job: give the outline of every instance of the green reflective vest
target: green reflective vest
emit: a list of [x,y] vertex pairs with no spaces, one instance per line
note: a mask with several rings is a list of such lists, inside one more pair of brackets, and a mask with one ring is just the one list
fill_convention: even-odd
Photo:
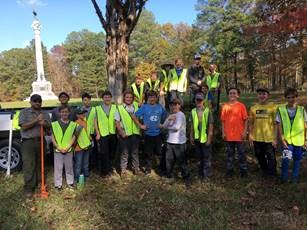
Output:
[[149,89],[149,90],[158,91],[159,91],[160,80],[158,78],[155,82],[153,86],[152,83],[152,82],[150,78],[148,80],[147,78],[147,83],[148,83],[150,88]]
[[163,88],[165,92],[168,92],[169,88],[169,81],[168,76],[166,72],[166,70],[162,69],[162,73],[164,77],[163,84]]
[[207,140],[207,128],[209,113],[209,108],[206,107],[202,114],[202,120],[201,131],[199,134],[199,121],[197,113],[196,108],[193,109],[191,113],[192,113],[192,117],[194,133],[194,139],[200,141],[200,143],[205,143]]
[[[69,124],[64,133],[59,122],[57,121],[51,123],[52,129],[53,134],[56,142],[59,147],[63,148],[67,148],[71,142],[72,139],[77,125],[75,122],[71,121],[69,121]],[[72,151],[72,149],[71,147],[68,151],[68,152]]]
[[13,116],[13,130],[20,130],[19,122],[19,118],[20,110],[17,110]]
[[105,136],[112,134],[115,134],[116,129],[115,126],[115,121],[116,105],[112,104],[110,108],[109,115],[108,117],[101,106],[96,106],[97,120],[100,136],[104,137]]
[[206,79],[206,83],[208,86],[209,90],[211,90],[213,88],[218,88],[219,86],[219,81],[220,73],[215,73],[212,75],[213,74],[207,75]]
[[[90,135],[84,128],[82,128],[78,136],[77,141],[78,144],[81,149],[87,149],[91,146],[91,142]],[[77,127],[81,126],[77,124]]]
[[283,135],[288,144],[292,144],[296,146],[302,146],[304,145],[305,135],[305,130],[304,111],[304,107],[300,106],[297,106],[296,113],[293,121],[291,125],[291,123],[286,106],[280,106],[278,109],[280,115],[283,131]]
[[[124,107],[123,105],[118,105],[118,111],[120,115],[124,130],[127,136],[134,135],[132,134],[140,135],[140,131],[139,128],[132,119],[130,115]],[[133,103],[135,113],[138,109],[138,105],[135,103]]]
[[138,102],[138,103],[142,101],[144,90],[144,82],[142,82],[140,86],[140,92],[139,92],[135,83],[134,82],[131,86],[134,94],[134,101]]
[[169,90],[175,90],[179,92],[186,92],[187,88],[187,69],[184,68],[180,76],[178,76],[175,69],[171,69],[170,71],[169,82]]
[[88,113],[86,118],[87,126],[87,133],[92,134],[94,134],[95,129],[94,122],[96,114],[96,110],[95,107],[91,107],[89,112]]

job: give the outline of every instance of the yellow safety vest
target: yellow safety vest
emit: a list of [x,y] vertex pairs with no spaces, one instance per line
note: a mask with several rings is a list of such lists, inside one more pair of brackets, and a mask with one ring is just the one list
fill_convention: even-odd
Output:
[[111,134],[115,134],[116,129],[115,128],[115,121],[116,105],[112,104],[110,108],[109,115],[108,117],[101,106],[96,106],[97,120],[99,131],[100,135],[103,137]]
[[17,110],[13,116],[13,130],[20,130],[19,121],[20,110]]
[[158,79],[156,80],[154,85],[153,86],[150,78],[148,80],[147,78],[147,83],[148,83],[150,88],[148,89],[150,90],[159,91],[160,80]]
[[95,128],[94,124],[94,120],[96,115],[96,111],[95,107],[91,107],[86,118],[87,126],[87,133],[91,134],[89,135],[94,134]]
[[187,88],[187,69],[184,68],[182,71],[181,75],[178,78],[178,76],[175,69],[171,69],[170,71],[169,88],[170,92],[171,90],[175,90],[179,92],[186,92]]
[[199,132],[199,128],[198,130],[199,122],[197,113],[196,108],[193,109],[191,113],[192,115],[193,126],[194,132],[194,139],[200,141],[200,143],[205,143],[207,140],[207,127],[209,115],[209,108],[206,107],[202,114],[202,126],[200,134]]
[[[56,121],[51,123],[52,129],[53,134],[56,142],[59,147],[63,148],[67,148],[69,145],[73,137],[77,125],[75,122],[71,121],[70,120],[68,126],[66,129],[64,133],[59,122],[60,121]],[[68,152],[72,151],[72,149],[71,147],[68,151]]]
[[300,106],[297,106],[296,111],[296,113],[293,121],[291,125],[291,123],[286,106],[280,106],[278,109],[280,115],[283,131],[283,135],[288,144],[292,144],[296,146],[302,146],[304,145],[305,137],[305,126],[304,111],[304,107]]
[[219,79],[220,73],[214,73],[213,75],[209,74],[211,75],[207,75],[206,80],[206,82],[208,86],[209,90],[213,88],[217,88],[219,85]]
[[138,102],[138,103],[142,101],[144,89],[144,82],[142,82],[140,86],[140,92],[139,92],[135,83],[134,82],[131,86],[134,94],[134,101]]
[[168,76],[165,70],[163,69],[162,68],[162,73],[164,76],[163,85],[165,93],[166,92],[168,92],[169,88],[168,90],[169,86],[169,81]]
[[[78,144],[81,149],[87,149],[91,146],[91,142],[90,135],[84,128],[82,128],[77,139],[77,142]],[[79,128],[79,125],[78,126]]]
[[[120,115],[124,130],[127,136],[134,135],[132,134],[140,135],[140,130],[139,128],[132,119],[130,115],[124,107],[123,105],[118,105],[118,111]],[[135,113],[138,109],[138,105],[135,103],[133,103]]]

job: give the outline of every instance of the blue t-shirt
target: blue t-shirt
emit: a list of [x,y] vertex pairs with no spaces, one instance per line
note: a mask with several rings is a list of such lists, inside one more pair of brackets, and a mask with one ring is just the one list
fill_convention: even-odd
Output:
[[149,136],[156,136],[160,134],[160,130],[159,126],[165,119],[167,115],[167,113],[165,109],[159,104],[152,105],[148,104],[143,104],[137,111],[135,114],[137,117],[143,119],[143,122],[147,127],[146,131],[145,129],[145,134]]

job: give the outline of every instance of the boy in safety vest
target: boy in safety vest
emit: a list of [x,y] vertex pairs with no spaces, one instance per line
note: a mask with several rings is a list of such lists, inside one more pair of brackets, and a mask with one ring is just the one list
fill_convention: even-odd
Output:
[[263,178],[271,178],[276,177],[276,160],[275,156],[276,140],[276,129],[275,125],[276,113],[276,106],[272,103],[268,103],[269,96],[270,94],[268,89],[264,88],[259,88],[255,91],[257,91],[258,103],[250,108],[249,117],[249,140],[250,146],[254,148],[254,151],[257,158],[263,174]]
[[227,176],[232,177],[233,175],[233,164],[236,148],[238,153],[240,170],[241,177],[247,177],[247,169],[246,154],[244,145],[243,140],[246,140],[248,121],[248,117],[245,105],[239,102],[238,100],[240,93],[239,89],[233,87],[228,90],[228,95],[229,101],[225,103],[222,107],[221,112],[222,132],[222,136],[224,140],[226,145],[227,161]]
[[164,62],[161,66],[160,78],[161,80],[161,88],[159,102],[164,108],[168,108],[169,106],[169,97],[170,99],[169,90],[169,74],[170,70],[174,68],[174,64],[173,64],[169,62]]
[[91,142],[91,137],[89,132],[88,131],[87,123],[86,118],[86,110],[80,108],[76,110],[76,114],[77,118],[76,122],[78,125],[78,135],[75,148],[74,161],[75,159],[74,170],[75,181],[79,184],[79,180],[80,174],[83,174],[85,178],[89,178],[89,156],[92,145]]
[[[147,103],[148,95],[147,95],[149,91],[154,91],[158,94],[156,95],[159,96],[161,91],[163,91],[163,86],[159,78],[158,79],[157,71],[152,71],[151,74],[150,78],[147,79],[145,83],[145,90],[146,101]],[[160,100],[161,99],[157,100],[160,101]]]
[[297,105],[297,101],[298,93],[296,89],[292,88],[287,88],[284,94],[288,104],[278,107],[276,118],[277,128],[278,132],[278,136],[281,140],[283,149],[282,161],[281,178],[281,182],[287,182],[288,176],[289,161],[293,159],[292,181],[296,182],[298,181],[299,173],[300,162],[302,158],[302,151],[304,146],[307,147],[307,138],[306,134],[307,122],[307,117],[306,112],[303,106]]
[[210,74],[206,76],[206,78],[205,80],[210,92],[211,92],[213,96],[213,100],[212,105],[213,103],[213,108],[214,112],[218,113],[219,107],[220,97],[221,89],[223,86],[223,77],[222,79],[221,74],[216,71],[217,70],[217,66],[215,64],[211,64],[209,67]]
[[56,121],[52,122],[51,127],[52,125],[52,140],[54,147],[54,179],[55,187],[58,191],[62,189],[62,180],[63,166],[65,167],[66,179],[67,185],[68,183],[68,188],[73,188],[74,182],[73,159],[73,149],[72,147],[76,139],[76,132],[77,124],[74,122],[68,119],[70,112],[70,108],[64,104],[63,106],[59,107],[60,119]]
[[89,163],[91,167],[91,168],[96,166],[97,162],[97,152],[98,154],[97,143],[95,137],[95,127],[94,122],[96,114],[96,112],[95,107],[91,106],[91,95],[85,92],[85,93],[82,94],[82,109],[85,110],[85,117],[87,125],[87,132],[91,137],[92,143],[92,147],[89,152]]
[[195,100],[196,108],[192,109],[191,114],[191,124],[190,141],[192,145],[195,145],[195,151],[200,159],[200,164],[199,175],[201,179],[207,179],[211,174],[211,151],[212,153],[211,147],[213,132],[213,116],[208,106],[204,106],[204,95],[201,93],[197,93],[195,96]]
[[116,128],[115,121],[116,105],[112,103],[112,95],[110,91],[106,91],[101,94],[103,102],[98,106],[96,106],[96,115],[95,122],[96,136],[96,140],[100,142],[100,146],[98,158],[98,166],[101,176],[106,177],[110,176],[113,171],[114,166],[112,163],[115,158],[116,146],[117,139],[116,136]]
[[129,155],[131,155],[133,172],[135,174],[139,174],[139,153],[138,153],[140,134],[140,130],[136,123],[132,120],[131,116],[138,110],[138,103],[133,102],[134,98],[133,92],[129,91],[125,91],[123,96],[124,103],[118,106],[117,110],[115,114],[116,127],[118,131],[121,148],[120,166],[121,170],[120,174],[122,178],[126,177],[127,173],[127,167]]
[[187,92],[187,83],[188,85],[187,76],[187,70],[184,66],[182,59],[176,59],[175,62],[175,68],[171,69],[169,73],[169,88],[171,95],[171,100],[178,98],[181,102],[181,106],[183,106],[184,99],[183,101],[184,94]]
[[131,85],[131,91],[133,92],[134,96],[134,102],[136,102],[137,103],[139,107],[144,103],[145,97],[145,91],[143,79],[141,75],[139,74],[137,74],[135,78],[135,82]]
[[[145,134],[144,138],[145,142],[144,146],[145,162],[146,162],[145,169],[145,175],[149,175],[151,173],[153,156],[155,154],[159,156],[161,155],[161,151],[162,143],[160,125],[165,119],[167,115],[166,111],[157,101],[157,93],[154,91],[149,91],[147,95],[148,97],[148,102],[140,107],[132,118],[134,121],[141,129],[145,130]],[[143,120],[143,124],[142,125],[138,119]]]

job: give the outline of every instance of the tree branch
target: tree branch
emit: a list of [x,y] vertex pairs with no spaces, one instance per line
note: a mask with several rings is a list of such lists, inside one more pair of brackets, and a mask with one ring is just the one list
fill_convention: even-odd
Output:
[[107,24],[103,16],[99,6],[98,5],[96,1],[97,0],[91,0],[94,7],[96,11],[96,15],[97,14],[100,21],[106,33],[108,32]]
[[[126,38],[129,38],[136,25],[138,21],[144,6],[147,0],[140,0],[140,2],[137,10],[136,1],[132,1],[132,4],[136,4],[133,6],[131,6],[131,11],[133,11],[134,12],[130,12],[129,16],[126,18],[129,19],[130,17],[132,23],[130,27],[129,25],[129,30],[126,36]],[[132,15],[133,14],[135,15]]]

